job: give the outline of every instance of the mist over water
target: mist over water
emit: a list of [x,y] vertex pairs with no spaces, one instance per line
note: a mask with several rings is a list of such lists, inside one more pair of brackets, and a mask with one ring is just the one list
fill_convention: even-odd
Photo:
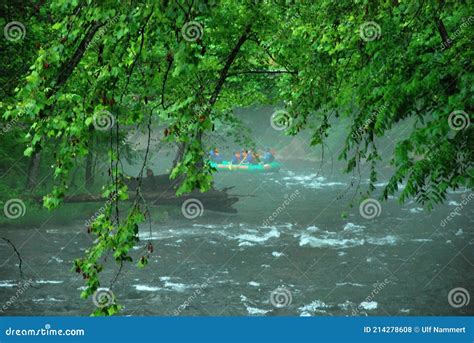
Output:
[[[155,250],[147,267],[139,269],[132,265],[126,265],[113,290],[124,306],[124,315],[285,315],[300,316],[333,315],[474,315],[473,303],[461,308],[452,307],[448,301],[448,292],[457,287],[470,288],[474,283],[472,269],[474,258],[474,199],[467,189],[450,193],[446,202],[429,211],[412,201],[400,206],[396,195],[380,205],[375,216],[363,215],[358,207],[362,200],[359,193],[368,187],[368,168],[362,168],[360,175],[348,175],[341,172],[344,164],[337,160],[345,134],[343,121],[336,125],[337,134],[327,142],[323,166],[320,148],[309,147],[305,135],[288,138],[268,125],[273,108],[265,107],[237,113],[251,131],[258,150],[268,146],[275,149],[283,168],[276,173],[216,172],[215,188],[233,187],[228,193],[239,195],[239,200],[234,206],[237,212],[232,214],[210,211],[204,207],[201,215],[193,219],[186,218],[179,208],[168,208],[155,216],[150,227],[143,224],[140,229],[140,242],[134,251],[136,257],[142,254],[148,240],[153,243]],[[92,237],[85,232],[84,221],[90,218],[89,213],[80,218],[61,224],[48,221],[24,227],[3,225],[2,235],[19,243],[25,276],[34,280],[33,286],[8,308],[7,315],[88,315],[92,304],[78,298],[85,281],[71,270],[73,259],[81,256],[90,244]],[[0,244],[0,260],[5,261],[0,267],[0,304],[14,296],[20,279],[16,256],[3,240]],[[164,173],[169,167],[173,156],[164,149],[157,153],[152,152],[152,168],[156,174]],[[380,177],[371,198],[378,199],[391,173],[387,160],[380,164]],[[221,142],[219,137],[208,137],[208,147],[219,146],[225,155],[244,146],[231,142]],[[110,256],[104,276],[107,283],[113,279],[117,268]],[[379,144],[384,156],[394,147],[388,137]],[[127,165],[131,175],[136,175],[139,163]],[[458,214],[448,221],[444,221],[454,210]],[[394,136],[404,135],[402,127]]]

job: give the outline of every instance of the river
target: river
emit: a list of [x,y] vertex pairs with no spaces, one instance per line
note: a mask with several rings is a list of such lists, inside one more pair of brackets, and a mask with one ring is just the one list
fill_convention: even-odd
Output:
[[[152,224],[151,234],[146,224],[140,230],[141,241],[134,252],[137,257],[149,238],[155,250],[147,267],[141,269],[126,265],[112,290],[123,308],[122,315],[244,316],[249,315],[279,315],[302,316],[327,315],[349,316],[360,315],[474,315],[474,300],[462,307],[451,306],[448,293],[455,288],[463,288],[474,297],[474,198],[472,192],[463,190],[450,193],[445,204],[428,211],[412,201],[400,206],[395,196],[376,209],[376,215],[361,215],[357,196],[353,208],[349,206],[355,189],[348,186],[352,179],[347,177],[318,176],[311,168],[283,169],[279,172],[266,174],[222,173],[216,176],[216,187],[235,185],[231,193],[246,195],[235,206],[238,214],[223,214],[203,209],[195,219],[187,219],[179,209],[170,212],[165,222]],[[5,241],[0,243],[0,280],[0,304],[9,304],[1,315],[89,315],[94,307],[92,300],[80,300],[79,295],[83,285],[82,277],[71,270],[73,258],[82,256],[92,240],[83,227],[85,218],[66,225],[43,224],[32,227],[0,227],[2,236],[14,241],[21,254],[25,279],[33,279],[33,284],[18,295],[19,270],[17,257]],[[117,268],[110,260],[103,279],[111,281]],[[385,184],[380,181],[372,197],[377,198]],[[449,221],[442,221],[454,211],[459,214]],[[361,179],[361,186],[367,186],[368,179]]]

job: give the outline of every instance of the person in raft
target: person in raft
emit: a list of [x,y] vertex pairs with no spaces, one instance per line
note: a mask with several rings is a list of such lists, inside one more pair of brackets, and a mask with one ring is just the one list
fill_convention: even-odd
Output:
[[260,164],[261,162],[261,154],[258,153],[254,151],[253,153],[252,151],[253,163],[256,164]]
[[266,164],[273,162],[275,159],[273,151],[271,149],[267,148],[263,156],[262,161],[265,165]]
[[255,151],[249,149],[248,151],[247,149],[247,157],[246,162],[249,164],[259,164],[260,160],[259,159],[259,154]]
[[242,157],[242,163],[247,164],[253,164],[253,158],[252,154],[250,150],[243,150]]
[[234,164],[240,164],[242,160],[241,155],[242,154],[238,151],[236,151],[232,157],[231,163]]
[[214,149],[210,151],[210,160],[216,163],[222,163],[223,159],[219,152],[218,148],[214,148]]

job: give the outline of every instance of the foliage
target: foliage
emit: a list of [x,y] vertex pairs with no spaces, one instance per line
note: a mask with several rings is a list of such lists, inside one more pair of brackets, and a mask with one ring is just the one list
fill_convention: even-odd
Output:
[[[406,183],[400,200],[414,197],[429,207],[444,200],[448,188],[473,187],[473,128],[468,126],[461,130],[451,129],[448,117],[454,111],[462,111],[469,118],[473,108],[473,52],[470,48],[474,25],[465,15],[473,10],[472,1],[419,2],[399,1],[324,1],[310,2],[288,1],[137,1],[133,3],[110,1],[49,0],[38,6],[35,13],[24,15],[29,37],[37,37],[39,42],[34,50],[28,41],[1,43],[11,55],[13,50],[36,53],[25,81],[17,84],[16,94],[7,96],[2,105],[4,121],[18,120],[31,126],[26,138],[25,157],[44,150],[52,157],[56,186],[44,199],[45,207],[54,208],[68,191],[68,177],[78,162],[99,146],[108,146],[110,183],[104,186],[103,194],[109,203],[105,212],[95,220],[90,229],[96,240],[84,258],[75,261],[75,269],[85,277],[87,287],[81,295],[87,298],[99,288],[103,256],[111,250],[118,264],[133,260],[128,253],[138,239],[138,226],[147,216],[138,193],[125,218],[119,218],[118,203],[129,197],[121,165],[124,129],[130,126],[151,128],[151,122],[166,123],[163,142],[180,144],[183,154],[170,175],[182,179],[178,194],[198,189],[206,192],[212,185],[212,169],[204,162],[207,148],[203,139],[218,126],[228,126],[241,132],[238,120],[232,114],[233,108],[259,103],[285,105],[293,123],[286,133],[294,136],[303,130],[313,130],[312,145],[323,144],[329,130],[339,118],[347,118],[351,123],[340,158],[347,161],[347,171],[351,172],[367,165],[371,172],[370,192],[378,176],[376,167],[380,157],[377,142],[390,130],[406,120],[414,120],[409,138],[397,141],[392,161],[395,171],[384,192],[385,198],[396,192],[402,182]],[[113,308],[100,309],[94,314],[113,314],[118,308],[114,302]],[[108,120],[105,131],[98,125],[105,113]],[[368,22],[376,35],[363,31]],[[144,267],[148,258],[145,254],[137,264]],[[18,56],[11,65],[10,70],[20,63]],[[455,39],[447,40],[456,31]]]

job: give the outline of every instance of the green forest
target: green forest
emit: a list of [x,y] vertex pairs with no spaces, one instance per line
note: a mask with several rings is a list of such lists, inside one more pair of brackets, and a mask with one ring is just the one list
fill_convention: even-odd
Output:
[[[57,211],[75,201],[76,211],[104,206],[87,227],[91,245],[68,267],[82,278],[85,286],[79,295],[86,300],[103,286],[104,258],[113,259],[120,268],[129,263],[146,269],[150,256],[160,247],[148,242],[138,258],[130,256],[139,239],[139,227],[150,221],[150,203],[146,192],[150,150],[154,141],[175,151],[168,177],[174,186],[172,195],[178,197],[194,192],[212,193],[216,170],[208,161],[209,150],[216,147],[213,138],[218,133],[239,144],[253,146],[254,142],[235,110],[260,105],[271,105],[279,109],[272,117],[272,126],[288,137],[303,137],[308,149],[323,152],[337,122],[348,123],[347,130],[338,133],[338,143],[342,149],[337,158],[344,164],[344,173],[357,174],[362,164],[369,167],[370,181],[367,189],[358,194],[358,202],[372,195],[379,178],[381,154],[379,142],[392,130],[404,127],[406,135],[395,142],[389,161],[392,171],[380,197],[381,202],[398,193],[401,204],[413,200],[428,211],[445,202],[449,190],[474,187],[474,130],[471,124],[474,107],[473,39],[474,35],[474,2],[466,0],[405,1],[401,0],[306,1],[292,0],[136,0],[116,1],[71,0],[7,1],[0,4],[0,84],[0,204],[4,209],[11,198],[23,200],[13,211]],[[122,309],[118,298],[94,309],[94,315],[114,315]],[[135,153],[131,132],[143,138],[146,146],[142,153]],[[137,175],[127,175],[123,163],[134,163],[139,166]],[[99,164],[105,165],[106,175],[98,175]],[[1,217],[0,223],[12,223],[11,217]]]

